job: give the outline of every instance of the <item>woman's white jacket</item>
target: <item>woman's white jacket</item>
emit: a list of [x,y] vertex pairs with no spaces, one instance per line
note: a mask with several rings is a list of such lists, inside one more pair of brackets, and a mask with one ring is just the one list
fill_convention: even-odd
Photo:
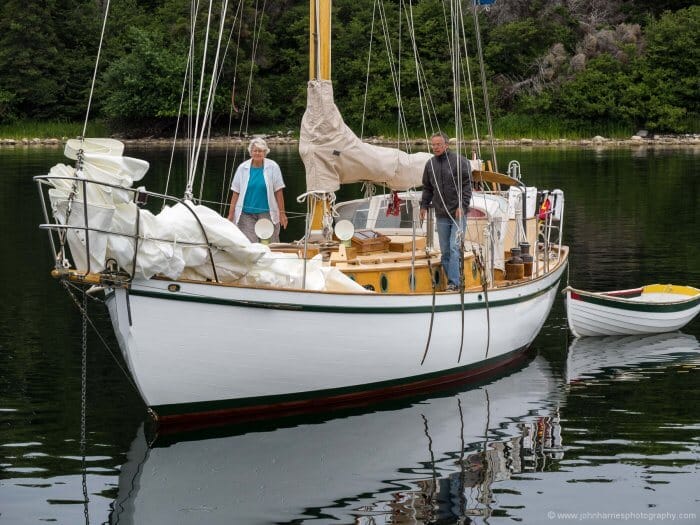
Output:
[[[274,160],[265,158],[263,171],[267,192],[267,199],[271,218],[274,224],[279,224],[279,208],[275,196],[275,192],[285,187],[280,167]],[[231,190],[239,194],[234,213],[234,223],[238,223],[243,207],[244,200],[250,176],[251,158],[239,165],[233,179]]]

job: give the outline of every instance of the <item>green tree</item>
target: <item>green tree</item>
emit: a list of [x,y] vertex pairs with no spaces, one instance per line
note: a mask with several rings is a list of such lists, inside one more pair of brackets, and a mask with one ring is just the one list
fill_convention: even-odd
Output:
[[98,45],[98,25],[99,15],[96,2],[88,0],[68,0],[30,1],[6,0],[0,9],[0,90],[3,108],[0,118],[74,119],[83,116],[86,105],[92,73],[93,57]]
[[585,70],[580,73],[570,81],[564,84],[558,94],[558,108],[564,116],[575,120],[586,121],[609,121],[619,116],[619,110],[620,94],[624,91],[630,80],[622,64],[608,54],[603,54],[589,61]]
[[[277,11],[270,13],[268,17],[267,30],[275,36],[274,43],[271,49],[263,49],[259,51],[269,54],[264,67],[252,81],[259,86],[260,93],[267,93],[268,97],[263,102],[267,105],[276,107],[277,112],[268,123],[297,129],[306,104],[306,82],[308,78],[308,61],[309,57],[308,30],[309,2],[286,2],[290,5],[279,5]],[[253,100],[253,113],[256,119],[261,119],[270,111],[258,106],[259,100]],[[239,71],[239,93],[243,85],[242,80],[246,80]]]
[[102,77],[101,87],[102,109],[104,115],[116,122],[126,119],[142,123],[158,118],[171,118],[177,116],[180,102],[181,89],[186,63],[186,55],[182,49],[170,49],[163,34],[134,27],[129,30],[130,45],[126,54],[109,66]]
[[647,124],[650,129],[678,132],[690,131],[692,120],[700,118],[700,49],[697,44],[700,33],[700,6],[694,6],[675,12],[667,12],[657,20],[652,20],[647,26],[646,51],[641,68],[640,80],[645,85],[649,95],[645,105]]
[[656,17],[666,12],[673,12],[690,7],[697,4],[697,0],[635,0],[632,2],[625,2],[623,9],[632,19],[641,22],[650,17]]

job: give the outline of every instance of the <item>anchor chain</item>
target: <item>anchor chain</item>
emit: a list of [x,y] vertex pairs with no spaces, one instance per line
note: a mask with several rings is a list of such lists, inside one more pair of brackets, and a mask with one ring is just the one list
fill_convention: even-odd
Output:
[[85,523],[89,525],[89,499],[87,486],[86,469],[86,416],[87,394],[87,336],[88,314],[87,310],[88,306],[88,293],[83,289],[82,320],[82,348],[81,371],[81,418],[80,441],[80,450],[82,459],[81,463],[83,499]]
[[[86,322],[90,324],[94,332],[100,340],[107,351],[114,360],[118,367],[122,372],[129,383],[134,389],[134,391],[138,393],[139,391],[131,376],[129,374],[124,368],[93,322],[87,314],[87,308],[82,305],[75,296],[70,287],[75,285],[68,283],[66,279],[62,279],[61,282],[64,286],[68,294],[71,298],[78,309],[84,317],[83,317]],[[105,302],[98,299],[93,297],[95,301]],[[85,290],[85,296],[91,297]]]

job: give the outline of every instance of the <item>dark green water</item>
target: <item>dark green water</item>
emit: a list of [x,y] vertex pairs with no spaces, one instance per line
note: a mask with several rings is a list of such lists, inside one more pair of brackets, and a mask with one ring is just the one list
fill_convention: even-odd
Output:
[[[147,419],[142,403],[100,339],[91,332],[88,341],[87,445],[84,469],[80,449],[81,403],[81,319],[68,294],[48,276],[52,263],[45,233],[36,228],[43,218],[32,177],[65,160],[60,149],[0,149],[0,229],[4,241],[0,269],[0,523],[298,523],[537,523],[583,521],[590,523],[671,521],[694,524],[700,514],[700,318],[677,334],[639,338],[572,340],[568,333],[563,302],[558,299],[528,362],[507,375],[471,388],[434,397],[318,417],[209,430],[196,434],[159,437],[149,450],[142,429]],[[565,240],[572,248],[569,282],[581,288],[604,290],[662,281],[700,286],[700,181],[698,149],[643,149],[629,150],[528,149],[500,151],[500,164],[517,157],[527,184],[566,191]],[[303,191],[303,171],[294,149],[273,148],[270,156],[280,162],[288,186],[287,205],[292,212],[304,211],[294,198]],[[143,182],[150,190],[164,190],[169,152],[131,148],[126,153],[153,162]],[[210,154],[205,199],[217,202],[232,158],[218,152]],[[91,316],[109,349],[117,351],[104,310],[92,305]],[[303,220],[294,218],[284,237],[295,238],[303,228]],[[171,193],[181,194],[184,184],[181,172],[171,180]]]

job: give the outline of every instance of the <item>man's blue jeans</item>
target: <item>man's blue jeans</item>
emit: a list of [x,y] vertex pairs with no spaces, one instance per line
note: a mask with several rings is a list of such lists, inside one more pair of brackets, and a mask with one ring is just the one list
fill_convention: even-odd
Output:
[[464,216],[457,220],[447,217],[436,217],[436,224],[441,252],[441,262],[448,279],[448,285],[452,285],[457,287],[461,287],[462,279],[460,274],[461,260],[463,251],[462,248],[466,226],[466,219]]

